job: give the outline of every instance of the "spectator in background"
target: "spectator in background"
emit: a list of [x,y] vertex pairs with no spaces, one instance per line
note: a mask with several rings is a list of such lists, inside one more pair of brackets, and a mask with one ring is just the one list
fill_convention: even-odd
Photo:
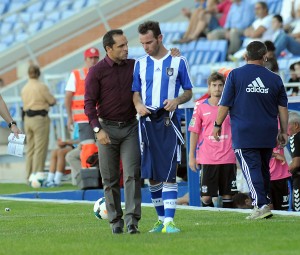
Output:
[[212,201],[212,197],[222,196],[223,208],[233,208],[232,195],[237,191],[236,182],[236,158],[232,149],[231,134],[231,129],[229,116],[227,116],[223,124],[220,144],[211,138],[212,131],[214,127],[214,121],[216,118],[218,110],[218,104],[224,87],[225,77],[218,73],[212,73],[208,79],[208,85],[210,97],[196,102],[193,115],[189,126],[190,136],[189,165],[192,171],[196,171],[199,165],[202,164],[201,183],[201,194],[202,206],[206,206],[215,207]]
[[282,5],[280,15],[283,19],[283,25],[289,27],[290,25],[294,20],[296,16],[295,12],[300,6],[300,0],[283,0],[282,3]]
[[[276,49],[275,53],[278,58],[285,49],[286,49],[291,53],[295,55],[300,55],[300,6],[299,6],[296,13],[296,19],[297,17],[296,23],[291,32],[287,34],[283,29],[282,27],[282,23],[283,21],[281,16],[276,14],[273,18],[273,22],[272,24],[274,32],[273,41],[275,45]],[[277,18],[277,23],[276,21]]]
[[66,89],[65,101],[65,105],[68,117],[68,127],[69,131],[73,131],[73,123],[77,122],[79,126],[79,140],[82,141],[89,139],[94,139],[94,134],[89,124],[88,117],[84,113],[84,103],[85,83],[85,79],[90,68],[96,64],[99,60],[100,55],[98,49],[94,48],[88,48],[84,53],[85,67],[79,69],[73,70],[67,82]]
[[289,115],[288,128],[288,132],[290,136],[290,139],[289,139],[291,151],[292,161],[289,165],[289,171],[292,175],[293,197],[293,209],[296,211],[300,211],[300,116],[298,113],[294,112],[290,112]]
[[10,114],[6,104],[5,103],[1,95],[0,96],[0,115],[8,124],[9,129],[10,127],[11,133],[12,131],[17,138],[19,136],[17,135],[22,133],[22,131],[17,127],[17,123],[15,122]]
[[26,168],[27,178],[30,183],[32,174],[39,172],[44,172],[45,163],[48,147],[50,127],[50,119],[48,115],[49,106],[53,106],[56,102],[56,100],[49,90],[48,86],[39,81],[40,73],[39,67],[35,65],[31,65],[28,69],[29,80],[28,81],[23,88],[21,92],[21,96],[23,103],[23,110],[25,114],[24,123],[27,144],[26,163]]
[[58,139],[57,144],[59,148],[52,150],[50,158],[50,164],[48,176],[46,182],[44,186],[47,187],[51,187],[60,186],[61,182],[65,169],[66,162],[65,157],[67,153],[75,148],[74,145],[78,143],[80,141],[76,140],[71,140],[63,141],[60,139]]
[[255,20],[250,27],[246,28],[244,32],[244,37],[245,35],[244,43],[247,44],[255,40],[259,40],[263,41],[272,39],[272,35],[273,33],[271,23],[272,25],[272,19],[273,15],[269,15],[268,12],[268,7],[266,3],[262,1],[261,2],[257,2],[255,5],[255,12],[256,18]]
[[217,0],[208,0],[205,8],[201,6],[196,9],[191,15],[189,25],[187,30],[183,37],[179,40],[172,42],[175,43],[187,43],[191,41],[196,40],[201,36],[206,36],[207,31],[210,31],[219,27],[223,27],[232,1],[228,0],[219,1]]
[[[251,215],[246,218],[253,220],[272,217],[272,213],[269,206],[270,201],[268,196],[270,183],[269,162],[271,158],[273,149],[276,147],[276,137],[282,147],[286,145],[288,139],[287,132],[288,113],[287,104],[288,102],[284,86],[280,76],[266,69],[263,65],[266,60],[267,49],[264,43],[257,41],[253,41],[247,47],[245,56],[247,63],[245,66],[238,68],[232,70],[227,77],[224,89],[219,105],[218,114],[213,134],[214,138],[220,142],[221,128],[223,122],[229,113],[231,122],[233,147],[237,158],[241,167],[251,193],[252,203],[255,207]],[[278,115],[280,120],[280,131],[278,135]]]
[[[289,69],[290,75],[290,80],[289,78],[288,83],[299,83],[300,81],[300,76],[298,77],[295,70],[295,64],[296,66],[299,65],[300,67],[300,62],[299,64],[295,63],[294,63],[290,65]],[[287,86],[286,89],[288,95],[293,96],[297,96],[299,91],[299,86],[293,87],[291,87]]]
[[210,40],[226,39],[229,41],[228,54],[229,55],[233,54],[240,48],[241,44],[241,37],[245,29],[251,24],[254,19],[253,7],[248,1],[244,0],[231,0],[232,4],[229,10],[224,27],[225,28],[218,28],[212,31],[207,34],[207,39]]

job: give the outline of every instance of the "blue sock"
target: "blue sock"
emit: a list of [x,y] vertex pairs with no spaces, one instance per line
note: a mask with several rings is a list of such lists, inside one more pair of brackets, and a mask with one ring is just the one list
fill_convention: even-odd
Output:
[[162,221],[163,222],[165,217],[164,213],[165,213],[164,209],[164,205],[163,201],[162,196],[163,183],[160,183],[155,185],[151,185],[150,184],[149,189],[151,193],[151,199],[154,206],[156,210],[158,217],[158,219]]
[[177,183],[164,183],[163,186],[162,195],[165,211],[165,217],[164,224],[169,223],[167,222],[173,221],[175,215],[176,207],[176,203],[178,190],[178,186]]

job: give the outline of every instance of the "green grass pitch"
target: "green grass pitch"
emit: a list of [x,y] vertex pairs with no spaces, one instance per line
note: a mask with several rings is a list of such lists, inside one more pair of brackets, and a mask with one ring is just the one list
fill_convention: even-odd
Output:
[[[176,225],[181,229],[181,233],[175,234],[147,233],[157,218],[152,207],[142,207],[142,218],[139,225],[140,235],[112,235],[107,220],[98,220],[93,214],[93,203],[59,203],[0,200],[0,254],[11,255],[20,254],[24,255],[47,254],[51,255],[62,254],[98,255],[119,254],[126,255],[139,254],[143,255],[168,254],[200,254],[207,255],[216,254],[233,255],[231,254],[246,255],[279,255],[300,254],[299,236],[300,232],[300,217],[275,215],[271,219],[254,221],[245,220],[247,214],[235,212],[178,209],[175,218]],[[0,184],[0,194],[8,193],[9,189]],[[9,212],[5,212],[5,208],[11,208]]]

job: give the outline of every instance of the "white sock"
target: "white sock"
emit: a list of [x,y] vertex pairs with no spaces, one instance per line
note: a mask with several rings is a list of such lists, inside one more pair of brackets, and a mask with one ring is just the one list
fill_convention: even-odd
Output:
[[54,183],[58,185],[60,185],[63,174],[64,173],[56,171],[54,179]]
[[51,182],[55,180],[54,179],[55,173],[50,172],[48,173],[47,182]]

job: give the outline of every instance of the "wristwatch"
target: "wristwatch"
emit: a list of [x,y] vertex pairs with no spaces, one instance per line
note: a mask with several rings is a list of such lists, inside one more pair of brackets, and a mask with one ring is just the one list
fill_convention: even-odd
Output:
[[101,129],[98,127],[94,127],[93,129],[94,133],[99,133]]
[[214,127],[221,128],[222,125],[220,124],[221,125],[217,124],[216,120],[214,123]]
[[13,126],[11,125],[16,125],[18,124],[14,121],[13,121],[9,123],[8,122],[8,127],[11,128]]

